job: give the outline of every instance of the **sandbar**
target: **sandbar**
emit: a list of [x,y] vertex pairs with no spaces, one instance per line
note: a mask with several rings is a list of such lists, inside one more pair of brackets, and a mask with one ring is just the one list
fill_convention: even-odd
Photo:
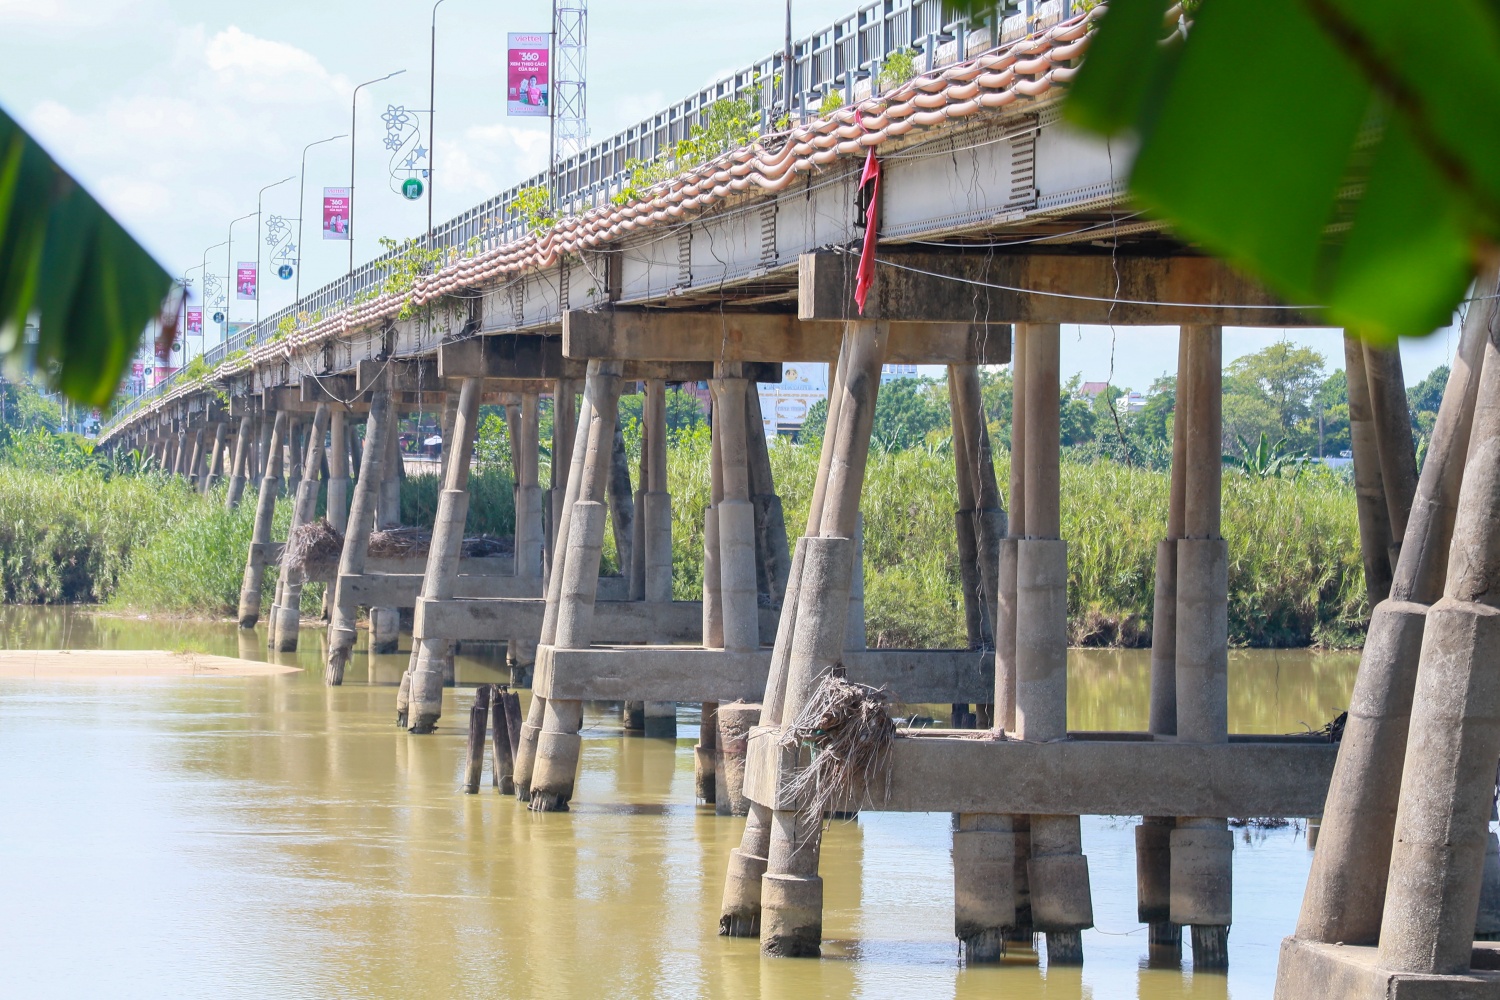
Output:
[[295,667],[208,654],[147,650],[0,650],[0,678],[28,679],[116,677],[143,678],[215,677],[242,677],[280,675],[301,672]]

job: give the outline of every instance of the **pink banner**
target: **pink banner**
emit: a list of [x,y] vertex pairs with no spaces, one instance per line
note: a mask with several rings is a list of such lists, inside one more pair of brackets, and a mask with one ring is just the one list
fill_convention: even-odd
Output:
[[325,187],[323,207],[323,239],[328,240],[348,240],[352,208],[351,192],[349,188]]
[[201,310],[188,310],[187,315],[187,333],[190,335],[202,335],[203,331],[203,314]]
[[236,296],[237,300],[255,300],[257,296],[257,274],[258,266],[256,262],[241,262],[237,263]]
[[545,117],[550,115],[550,81],[549,72],[551,36],[546,33],[509,33],[508,38],[507,83],[507,114],[511,116],[536,116]]

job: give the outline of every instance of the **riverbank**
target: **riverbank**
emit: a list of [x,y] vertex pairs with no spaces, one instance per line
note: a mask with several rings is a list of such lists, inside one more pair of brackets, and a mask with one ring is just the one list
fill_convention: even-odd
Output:
[[[221,488],[201,496],[180,479],[153,473],[27,470],[0,466],[0,594],[6,603],[104,603],[116,609],[218,618],[234,613],[256,504],[253,488],[235,511],[225,511]],[[1353,489],[1332,475],[1309,474],[1297,479],[1225,476],[1223,533],[1230,543],[1230,639],[1234,645],[1255,647],[1358,646],[1367,618]],[[965,637],[953,513],[956,503],[951,455],[942,447],[871,453],[865,488],[866,611],[871,645],[918,647],[963,646]],[[1100,461],[1062,465],[1063,534],[1069,543],[1069,624],[1071,645],[1139,647],[1149,643],[1156,541],[1164,532],[1169,477],[1164,473]],[[701,592],[703,512],[708,502],[708,434],[689,432],[676,437],[669,456],[669,489],[674,499],[674,591],[679,599],[696,599]],[[772,468],[793,540],[805,523],[818,457],[815,448],[780,442],[771,449]],[[514,516],[509,470],[488,465],[475,471],[468,533],[511,534]],[[402,484],[403,521],[429,524],[438,489],[434,476],[411,476]],[[304,613],[317,613],[324,588],[316,583],[303,589]],[[285,538],[291,504],[278,502],[274,537]],[[1008,458],[996,455],[998,481],[1007,481]],[[606,567],[614,564],[613,540],[606,536]],[[265,578],[268,595],[276,583],[274,567]]]

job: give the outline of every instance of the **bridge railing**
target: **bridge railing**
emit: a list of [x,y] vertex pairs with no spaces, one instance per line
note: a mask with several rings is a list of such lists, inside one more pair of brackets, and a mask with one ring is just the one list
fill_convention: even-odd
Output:
[[[785,54],[779,51],[555,165],[555,178],[543,171],[434,228],[432,246],[440,249],[481,252],[523,238],[529,223],[516,208],[523,192],[554,183],[557,216],[575,215],[605,204],[631,184],[630,160],[651,161],[674,152],[678,142],[691,137],[693,126],[704,124],[710,108],[718,101],[758,98],[763,134],[785,113],[777,81],[785,69]],[[793,43],[791,67],[794,121],[813,117],[825,94],[839,89],[846,100],[863,81],[867,92],[878,90],[881,69],[890,53],[915,49],[919,73],[967,57],[971,32],[983,30],[992,45],[1070,16],[1079,0],[1004,0],[974,24],[953,15],[945,0],[877,0],[821,30]],[[211,368],[238,351],[272,338],[288,317],[324,315],[375,294],[395,251],[373,260],[203,352]],[[171,390],[181,374],[176,373],[117,411],[112,424]]]

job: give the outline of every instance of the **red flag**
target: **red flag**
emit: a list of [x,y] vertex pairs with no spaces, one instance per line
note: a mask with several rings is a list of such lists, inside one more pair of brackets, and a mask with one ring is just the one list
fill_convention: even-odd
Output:
[[872,146],[867,152],[867,157],[859,185],[860,194],[866,198],[865,233],[857,275],[855,299],[862,316],[864,313],[869,292],[875,280],[876,250],[877,243],[879,195],[881,167]]

